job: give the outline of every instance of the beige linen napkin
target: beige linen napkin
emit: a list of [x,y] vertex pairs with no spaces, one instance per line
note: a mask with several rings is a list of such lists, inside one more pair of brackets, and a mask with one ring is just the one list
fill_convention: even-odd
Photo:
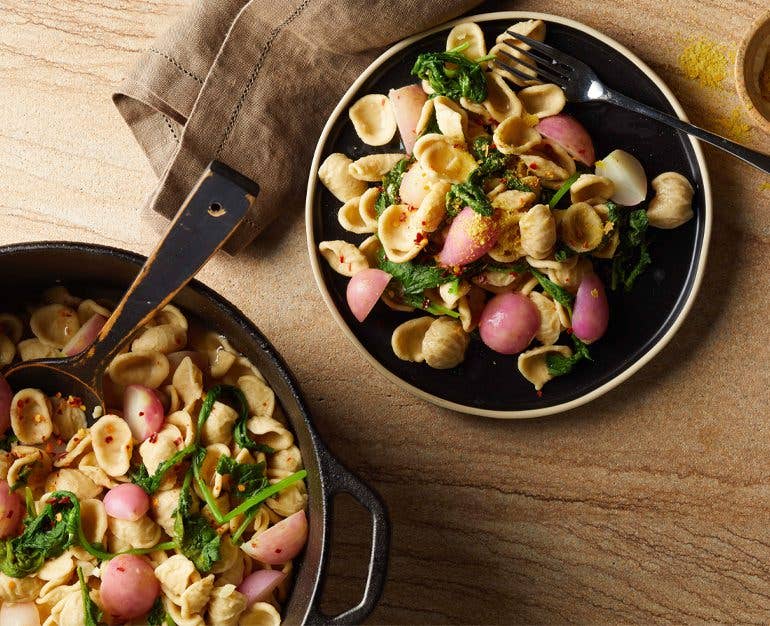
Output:
[[113,99],[159,177],[159,185],[149,200],[150,207],[169,218],[173,216],[209,161],[217,158],[257,182],[262,190],[257,205],[226,246],[233,253],[251,242],[279,212],[302,205],[311,157],[321,130],[334,105],[349,85],[384,46],[455,17],[478,4],[481,0],[374,0],[194,0],[190,8],[167,33],[151,45]]

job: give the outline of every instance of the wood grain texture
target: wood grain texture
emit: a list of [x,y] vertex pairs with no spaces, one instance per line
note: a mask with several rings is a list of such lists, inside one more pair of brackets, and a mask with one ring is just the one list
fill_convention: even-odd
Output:
[[[379,378],[347,342],[327,312],[311,277],[305,246],[302,207],[290,207],[259,243],[237,259],[218,254],[201,276],[255,320],[287,360],[301,382],[321,433],[335,454],[384,495],[394,523],[389,585],[371,623],[766,622],[770,621],[770,421],[770,333],[766,320],[770,304],[770,191],[767,178],[718,152],[706,149],[715,191],[715,225],[704,286],[687,323],[663,353],[631,380],[598,401],[560,417],[517,423],[467,417],[427,405]],[[137,210],[155,183],[150,169],[110,101],[110,94],[137,56],[186,4],[180,0],[0,0],[0,244],[38,239],[71,239],[110,244],[149,253],[164,222]],[[693,121],[713,130],[739,106],[730,69],[720,86],[707,88],[686,77],[677,61],[689,38],[703,36],[734,52],[742,34],[767,0],[670,0],[620,0],[589,3],[489,2],[483,7],[543,10],[580,20],[619,40],[648,62],[669,83]],[[342,504],[326,606],[343,608],[358,601],[368,522],[354,505]],[[769,137],[751,126],[745,138],[753,148],[768,150]]]

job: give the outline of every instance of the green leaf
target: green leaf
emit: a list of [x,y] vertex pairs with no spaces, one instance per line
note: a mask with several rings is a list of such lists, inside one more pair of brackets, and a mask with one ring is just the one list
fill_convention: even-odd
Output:
[[150,476],[146,467],[142,463],[137,471],[133,472],[130,477],[132,482],[138,485],[150,495],[154,494],[159,488],[168,472],[174,467],[182,462],[196,451],[197,446],[192,444],[177,452],[159,465],[154,474]]
[[35,462],[24,465],[21,469],[17,474],[16,481],[9,487],[10,491],[14,491],[20,488],[27,486],[29,477],[38,461]]
[[243,393],[238,387],[222,384],[214,387],[207,392],[199,413],[198,422],[198,439],[215,403],[224,395],[234,399],[237,405],[238,417],[235,424],[233,432],[234,439],[237,445],[253,452],[261,451],[269,454],[275,452],[271,447],[256,442],[248,435],[247,424],[249,417],[249,410],[248,403]]
[[576,172],[568,178],[555,193],[550,199],[548,203],[550,208],[553,209],[557,206],[562,197],[563,197],[567,194],[571,187],[580,175],[578,172]]
[[163,626],[166,618],[166,612],[160,597],[157,597],[147,617],[148,626]]
[[182,554],[192,561],[198,570],[203,573],[209,572],[220,556],[219,550],[221,538],[211,526],[208,520],[199,514],[191,514],[192,496],[190,487],[191,475],[188,471],[183,483],[177,508],[174,513],[174,529],[175,539]]
[[18,437],[12,432],[5,435],[0,441],[0,450],[8,452],[10,451],[12,446],[18,443]]
[[103,616],[102,612],[97,605],[93,601],[90,596],[88,587],[81,567],[77,567],[77,572],[80,585],[84,608],[84,619],[85,626],[98,626]]
[[390,260],[380,251],[379,268],[392,275],[399,284],[404,295],[421,296],[426,289],[434,288],[455,279],[454,275],[445,269],[432,265],[424,265],[414,262],[395,263]]
[[566,290],[552,281],[539,271],[534,268],[530,268],[531,274],[537,279],[543,290],[557,302],[566,308],[571,317],[572,314],[572,307],[574,300],[574,296]]
[[652,263],[647,240],[647,234],[649,223],[645,209],[638,209],[627,213],[621,212],[617,205],[612,202],[609,206],[609,220],[613,222],[613,228],[619,230],[619,243],[612,261],[611,288],[615,290],[622,286],[626,292],[631,291],[637,279]]
[[453,184],[446,196],[446,200],[447,212],[449,216],[456,216],[464,207],[468,206],[481,215],[489,217],[493,212],[493,208],[482,187],[474,182],[469,181],[464,183]]
[[506,168],[508,157],[504,154],[494,147],[492,138],[486,135],[482,135],[474,139],[471,149],[473,154],[479,163],[478,169],[474,171],[475,180],[480,183],[486,177],[501,173]]
[[268,480],[265,471],[265,463],[249,464],[240,463],[231,457],[223,456],[220,457],[215,470],[221,475],[230,475],[230,492],[233,497],[239,501],[244,499],[268,485]]
[[378,216],[388,208],[393,205],[400,203],[400,188],[403,177],[409,166],[414,161],[410,156],[399,161],[382,179],[382,188],[375,204],[375,209]]
[[559,244],[556,249],[554,255],[554,259],[559,262],[563,262],[579,253],[577,253],[565,244]]
[[521,179],[517,177],[511,172],[506,174],[504,178],[505,178],[506,186],[508,190],[518,190],[518,191],[535,193],[535,190],[527,184],[523,183]]
[[428,81],[435,92],[457,101],[464,97],[473,102],[483,102],[487,96],[487,85],[485,73],[480,63],[490,59],[486,57],[477,61],[473,61],[464,56],[461,52],[470,45],[466,43],[449,51],[424,53],[419,55],[411,71],[412,75]]
[[550,354],[546,356],[546,363],[549,373],[553,376],[561,376],[570,373],[576,364],[583,360],[592,360],[587,345],[573,334],[570,335],[575,348],[572,357],[566,357],[560,354]]
[[422,294],[404,294],[402,297],[404,303],[415,308],[425,310],[425,311],[437,316],[445,315],[456,319],[460,317],[459,313],[455,310],[449,309],[443,306],[434,304],[430,299]]

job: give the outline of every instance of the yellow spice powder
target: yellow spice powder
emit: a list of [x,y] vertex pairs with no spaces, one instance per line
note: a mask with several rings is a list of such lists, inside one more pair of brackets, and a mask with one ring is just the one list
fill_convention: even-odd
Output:
[[716,119],[716,122],[723,134],[739,142],[747,142],[751,127],[744,119],[740,107],[736,107],[727,115],[721,116]]
[[718,87],[727,75],[728,59],[724,46],[715,42],[702,37],[688,39],[679,59],[679,65],[686,77],[692,80],[696,80],[704,86],[709,87]]
[[770,191],[770,181],[766,182],[764,182],[760,184],[759,189],[761,191]]

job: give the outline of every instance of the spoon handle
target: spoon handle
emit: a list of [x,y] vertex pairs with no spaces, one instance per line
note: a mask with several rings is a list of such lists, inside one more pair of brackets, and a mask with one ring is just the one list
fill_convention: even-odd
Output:
[[104,326],[92,347],[77,357],[71,368],[83,380],[97,384],[97,379],[135,331],[149,321],[157,311],[167,304],[197,273],[213,254],[220,249],[245,216],[250,207],[255,203],[260,188],[254,182],[221,163],[214,161],[207,168],[176,215],[164,237],[152,253]]

